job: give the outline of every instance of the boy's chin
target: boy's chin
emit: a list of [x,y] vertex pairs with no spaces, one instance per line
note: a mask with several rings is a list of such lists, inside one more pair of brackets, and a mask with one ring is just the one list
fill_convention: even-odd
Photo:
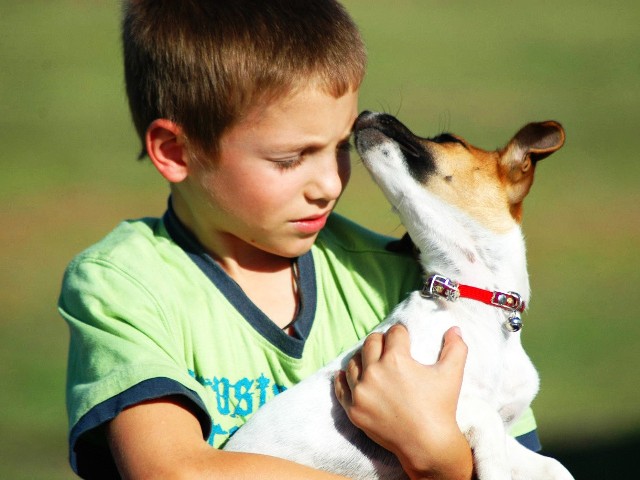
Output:
[[281,257],[290,258],[296,258],[305,254],[310,251],[318,235],[317,233],[307,237],[298,239],[287,243],[279,245],[275,248],[267,250],[271,253]]

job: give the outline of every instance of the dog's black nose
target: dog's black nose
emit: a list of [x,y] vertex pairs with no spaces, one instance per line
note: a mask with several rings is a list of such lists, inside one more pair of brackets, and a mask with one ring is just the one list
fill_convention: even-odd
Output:
[[354,130],[360,130],[364,128],[371,127],[375,122],[374,120],[378,114],[376,113],[365,110],[365,111],[361,112],[357,118],[354,124]]

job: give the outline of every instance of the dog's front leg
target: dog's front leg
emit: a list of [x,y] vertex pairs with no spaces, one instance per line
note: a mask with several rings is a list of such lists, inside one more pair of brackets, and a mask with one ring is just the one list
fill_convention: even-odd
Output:
[[509,436],[507,439],[507,450],[509,459],[511,463],[512,476],[513,480],[574,480],[574,478],[562,464],[553,458],[546,457],[530,450],[525,447]]
[[473,453],[474,467],[478,480],[511,480],[511,472],[510,463],[507,457],[504,428],[502,420],[495,410],[487,402],[475,397],[461,396],[458,406],[457,415],[457,421],[470,446]]

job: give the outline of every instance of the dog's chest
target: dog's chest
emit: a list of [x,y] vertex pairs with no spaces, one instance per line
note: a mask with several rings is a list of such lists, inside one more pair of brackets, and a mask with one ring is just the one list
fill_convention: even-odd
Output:
[[538,374],[521,345],[518,334],[505,332],[501,326],[504,314],[494,308],[463,301],[453,303],[437,300],[425,300],[418,293],[414,293],[394,310],[390,317],[390,321],[404,323],[410,331],[414,358],[424,364],[432,364],[436,362],[440,353],[442,338],[445,331],[452,326],[459,326],[468,349],[468,353],[462,389],[462,393],[481,397],[492,404],[499,410],[508,406],[509,411],[514,403],[519,405],[528,398],[527,404],[533,399],[538,387]]

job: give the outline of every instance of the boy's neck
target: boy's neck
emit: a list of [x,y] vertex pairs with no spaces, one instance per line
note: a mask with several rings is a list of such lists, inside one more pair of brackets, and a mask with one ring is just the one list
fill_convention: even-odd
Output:
[[291,323],[297,314],[299,301],[294,260],[267,252],[249,245],[239,248],[243,244],[235,239],[227,239],[225,234],[207,231],[199,227],[189,209],[174,195],[171,200],[174,211],[179,220],[196,238],[205,250],[240,287],[251,301],[269,318],[277,325],[282,328]]
[[270,319],[279,327],[283,328],[291,323],[296,316],[299,306],[299,295],[296,275],[295,260],[268,254],[262,257],[257,256],[248,261],[242,257],[238,258],[229,256],[221,259],[213,257],[223,269],[240,287],[251,301]]
[[295,268],[293,262],[289,261],[287,268],[282,270],[265,272],[238,269],[233,273],[227,272],[238,284],[255,305],[281,329],[290,324],[296,317],[299,306],[299,299]]

